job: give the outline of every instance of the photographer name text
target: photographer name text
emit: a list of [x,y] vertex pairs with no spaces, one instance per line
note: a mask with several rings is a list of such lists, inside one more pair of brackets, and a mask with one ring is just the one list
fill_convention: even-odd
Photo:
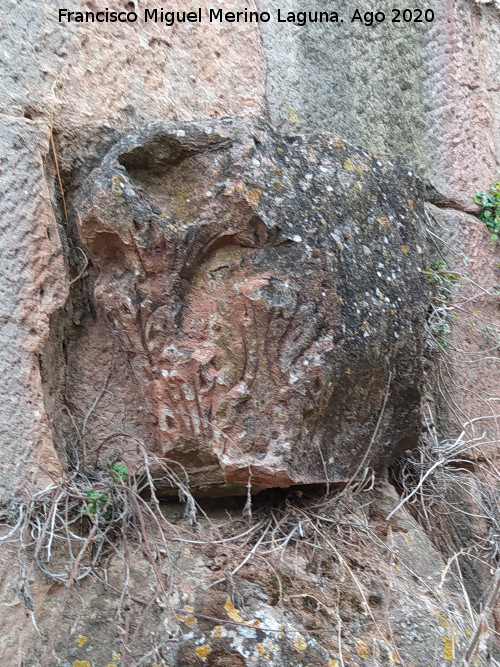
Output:
[[340,25],[347,23],[369,26],[385,23],[400,24],[426,24],[434,21],[435,13],[432,9],[418,8],[393,8],[390,13],[378,10],[370,11],[352,10],[348,17],[334,11],[312,11],[294,12],[277,9],[275,13],[264,11],[252,11],[248,9],[233,12],[210,8],[205,10],[199,8],[188,11],[168,11],[162,8],[145,9],[139,13],[135,11],[115,11],[108,9],[101,11],[72,11],[61,7],[58,11],[59,23],[128,23],[133,24],[139,22],[163,24],[169,28],[177,24],[197,24],[205,23],[218,24],[266,23],[274,21],[278,23],[294,24],[302,27],[311,24],[321,24]]

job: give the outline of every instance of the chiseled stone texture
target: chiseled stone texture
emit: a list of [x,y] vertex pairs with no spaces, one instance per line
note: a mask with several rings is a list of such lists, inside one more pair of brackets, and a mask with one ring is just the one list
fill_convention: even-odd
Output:
[[406,160],[375,157],[367,151],[344,144],[336,135],[322,134],[286,138],[259,121],[226,121],[212,123],[158,124],[124,137],[91,175],[74,201],[81,237],[100,273],[94,296],[110,322],[109,337],[117,337],[125,350],[146,410],[154,415],[156,442],[162,454],[181,462],[190,474],[192,487],[251,484],[255,489],[295,484],[345,480],[368,465],[380,470],[393,454],[415,444],[418,437],[424,330],[428,293],[423,273],[422,198],[414,174]]
[[39,357],[49,333],[49,317],[53,310],[64,303],[68,290],[59,238],[46,184],[44,179],[42,158],[48,139],[47,133],[28,120],[0,117],[0,262],[2,269],[0,276],[0,396],[0,496],[3,500],[16,496],[29,485],[47,482],[46,472],[58,475],[59,464],[52,445],[52,436],[46,420],[40,378]]
[[[303,27],[274,22],[260,25],[268,64],[267,94],[272,120],[279,126],[294,123],[287,119],[286,105],[294,110],[298,129],[318,129],[336,132],[348,140],[365,146],[372,150],[406,155],[412,159],[433,186],[432,198],[442,203],[451,202],[467,210],[473,209],[471,197],[476,187],[485,188],[494,178],[500,159],[500,17],[497,4],[474,2],[470,0],[429,1],[424,5],[435,10],[435,20],[431,23],[396,24],[391,22],[393,2],[382,0],[374,5],[368,0],[352,3],[342,0],[333,7],[344,19],[344,24],[313,24]],[[386,12],[387,22],[369,27],[350,22],[356,7],[362,12],[376,9]],[[259,0],[260,9],[303,11],[319,9],[313,3],[291,0],[285,6],[277,0]]]
[[[2,7],[0,34],[0,114],[2,118],[2,251],[6,259],[2,266],[2,360],[2,403],[1,407],[2,455],[0,466],[0,498],[18,491],[31,474],[29,460],[42,456],[45,467],[56,470],[56,458],[44,413],[48,411],[50,420],[61,415],[62,402],[54,403],[65,377],[65,353],[55,357],[45,349],[43,361],[47,384],[45,411],[40,394],[40,375],[38,358],[48,334],[48,317],[64,304],[68,291],[68,279],[62,275],[61,246],[51,207],[50,189],[60,196],[49,146],[50,127],[53,131],[65,188],[69,190],[73,178],[82,178],[102,156],[108,143],[122,130],[151,120],[260,114],[263,106],[265,69],[258,26],[193,25],[175,29],[140,21],[133,25],[58,23],[59,1],[7,0]],[[104,365],[98,336],[90,341],[78,375],[67,380],[80,385],[92,374],[88,364]],[[95,11],[103,3],[81,2],[77,9]],[[71,277],[76,276],[82,264],[81,254],[75,252],[77,265],[71,268]],[[221,2],[226,10],[244,7],[245,3]],[[134,3],[120,2],[118,8],[131,10]],[[184,9],[181,2],[173,2],[168,9]],[[82,400],[94,396],[92,384]],[[46,157],[45,174],[41,160]],[[204,12],[209,3],[201,2]]]
[[[454,254],[455,261],[450,257],[449,269],[458,272],[462,283],[449,298],[450,304],[458,303],[456,316],[449,320],[451,327],[451,347],[442,358],[440,389],[448,396],[453,395],[453,404],[443,401],[449,423],[453,424],[456,438],[462,429],[462,425],[472,420],[479,420],[467,425],[467,437],[483,439],[482,451],[494,458],[497,454],[499,443],[498,419],[500,399],[500,360],[498,356],[499,341],[496,336],[499,324],[499,300],[498,291],[500,274],[498,260],[498,244],[490,242],[491,234],[481,220],[468,214],[427,204],[426,209],[442,239],[446,254]],[[477,452],[471,452],[472,457],[477,457]],[[443,256],[437,255],[435,259],[441,260]]]
[[[56,0],[7,0],[3,8],[0,66],[0,105],[8,114],[50,117],[53,84],[57,79],[55,125],[68,135],[81,124],[107,120],[126,125],[145,120],[172,118],[187,119],[202,117],[257,114],[262,110],[264,67],[259,31],[255,24],[239,25],[237,31],[230,24],[186,24],[172,29],[160,23],[142,22],[143,2],[121,2],[110,8],[129,10],[134,6],[142,18],[135,23],[58,23],[58,9],[63,6]],[[219,5],[226,10],[252,8],[252,3],[224,1]],[[94,11],[104,8],[102,4],[84,0],[78,6],[79,11]],[[186,10],[185,3],[175,0],[169,4],[168,10]],[[211,3],[203,0],[199,5],[205,14]]]

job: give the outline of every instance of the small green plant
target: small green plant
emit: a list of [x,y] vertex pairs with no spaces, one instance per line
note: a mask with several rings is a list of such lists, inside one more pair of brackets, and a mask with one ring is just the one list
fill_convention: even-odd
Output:
[[112,514],[112,510],[109,506],[110,501],[109,496],[98,491],[88,491],[86,494],[87,501],[83,512],[91,517],[95,517],[97,515],[101,516],[106,521],[110,519]]
[[491,242],[497,242],[500,235],[500,180],[496,183],[491,185],[489,193],[481,191],[476,191],[474,198],[474,202],[482,208],[478,217],[484,222],[491,233]]
[[111,464],[110,469],[111,473],[116,484],[127,483],[129,476],[129,472],[127,468],[124,464],[116,463],[112,465]]
[[[92,489],[85,492],[85,506],[82,513],[92,518],[98,518],[108,522],[111,518],[113,513],[112,503],[112,496],[99,490]],[[120,485],[126,484],[129,478],[129,472],[127,467],[122,463],[115,463],[109,466],[109,470],[115,484]]]
[[489,345],[496,347],[497,351],[500,351],[500,335],[499,331],[492,326],[487,326],[484,331],[484,342]]
[[447,285],[445,284],[457,285],[461,284],[459,275],[455,272],[449,271],[446,267],[444,262],[440,261],[434,263],[429,267],[424,270],[424,272],[430,282],[434,282],[440,285]]
[[456,272],[448,270],[444,262],[440,261],[432,264],[424,270],[427,280],[436,287],[435,294],[432,299],[427,319],[429,330],[434,341],[442,348],[447,349],[449,346],[448,336],[451,334],[450,317],[459,317],[451,302],[451,297],[456,288],[462,284],[460,276]]

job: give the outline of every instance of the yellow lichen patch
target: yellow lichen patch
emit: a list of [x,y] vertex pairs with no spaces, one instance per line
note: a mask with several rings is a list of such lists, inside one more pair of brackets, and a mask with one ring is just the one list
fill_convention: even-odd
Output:
[[308,645],[307,644],[303,636],[299,634],[297,637],[295,643],[294,641],[294,646],[297,650],[304,651],[306,650]]
[[359,657],[364,658],[369,658],[370,656],[369,647],[367,643],[365,641],[361,640],[356,640],[355,645],[356,651]]
[[407,245],[403,245],[402,244],[401,249],[403,252],[403,253],[407,254],[409,251],[409,247]]
[[381,228],[387,228],[390,226],[390,222],[388,218],[386,217],[379,217],[377,220],[378,223]]
[[443,643],[443,653],[444,659],[448,660],[452,660],[454,656],[454,642],[452,637],[448,637],[443,635],[441,639]]
[[114,654],[113,652],[112,660],[115,661],[121,660],[121,654],[119,652],[115,652]]
[[343,168],[348,171],[354,171],[355,169],[354,165],[351,159],[349,158],[348,158],[344,161],[343,166]]
[[178,620],[182,622],[187,625],[187,627],[191,628],[197,624],[197,620],[195,616],[190,612],[194,611],[193,607],[188,605],[184,605],[183,611],[188,612],[187,614],[179,613],[176,614]]
[[334,659],[330,659],[329,661],[328,659],[327,667],[339,667],[339,663],[338,660]]
[[262,644],[263,643],[257,643],[255,647],[255,651],[262,657],[266,659],[270,657],[269,654]]
[[117,194],[122,194],[123,190],[119,187],[121,184],[121,175],[117,174],[112,177],[113,188],[113,192]]
[[108,667],[118,667],[117,663],[109,663],[105,666]]
[[239,611],[235,608],[230,598],[227,597],[224,607],[225,610],[230,619],[236,622],[242,622],[242,618]]
[[255,206],[258,202],[262,194],[261,190],[260,190],[256,188],[250,191],[247,195],[247,199],[250,204],[250,205]]
[[81,647],[83,647],[88,640],[88,639],[86,636],[80,635],[79,636],[76,641],[77,641],[77,644]]
[[449,625],[449,624],[445,617],[441,614],[439,610],[435,610],[436,617],[443,623],[444,627],[448,627]]
[[214,627],[212,631],[211,636],[217,638],[221,637],[222,635],[223,626],[222,625],[218,625]]
[[296,123],[298,122],[298,118],[295,110],[285,103],[285,108],[288,118],[291,122]]
[[195,650],[196,655],[202,660],[205,661],[208,655],[211,653],[212,649],[207,645],[198,646]]
[[397,655],[395,650],[391,650],[391,655],[389,659],[390,664],[395,665],[400,665],[400,662]]
[[73,667],[91,667],[91,663],[89,661],[85,660],[75,660],[73,663]]
[[284,151],[281,147],[277,147],[276,150],[279,153],[283,153]]

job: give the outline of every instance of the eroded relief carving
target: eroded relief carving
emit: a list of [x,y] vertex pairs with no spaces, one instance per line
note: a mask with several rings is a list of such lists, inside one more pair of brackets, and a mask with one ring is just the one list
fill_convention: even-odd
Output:
[[[418,434],[422,346],[425,317],[426,289],[422,274],[421,205],[417,186],[407,162],[378,157],[346,145],[332,134],[285,138],[259,122],[238,120],[184,124],[166,123],[126,136],[105,158],[82,189],[76,202],[81,236],[101,274],[94,295],[119,340],[157,423],[154,445],[161,454],[180,461],[188,470],[195,486],[216,485],[245,486],[250,476],[254,488],[343,480],[361,463],[376,467],[388,461],[395,449],[413,444]],[[390,395],[374,440],[373,434],[387,390]]]

